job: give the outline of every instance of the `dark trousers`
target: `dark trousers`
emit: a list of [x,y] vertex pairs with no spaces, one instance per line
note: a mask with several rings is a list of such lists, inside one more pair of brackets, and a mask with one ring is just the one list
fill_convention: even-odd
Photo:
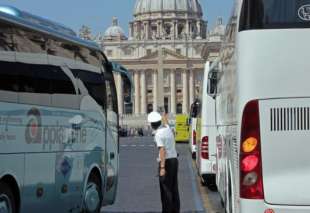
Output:
[[166,172],[165,176],[159,178],[161,196],[162,206],[162,212],[173,213],[179,213],[180,211],[180,203],[178,187],[178,162],[177,158],[173,158],[171,159],[166,159],[165,164],[165,168]]

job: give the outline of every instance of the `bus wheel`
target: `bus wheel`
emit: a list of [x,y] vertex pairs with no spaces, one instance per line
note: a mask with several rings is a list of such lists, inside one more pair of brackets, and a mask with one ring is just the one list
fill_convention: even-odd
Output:
[[194,159],[195,161],[196,157],[196,152],[192,152],[192,159]]
[[11,190],[7,184],[0,182],[0,212],[7,213],[16,213],[16,203],[13,192]]
[[101,205],[102,205],[103,195],[102,191],[101,182],[98,176],[94,174],[92,174],[89,179],[87,184],[84,201],[84,209],[83,213],[100,213]]

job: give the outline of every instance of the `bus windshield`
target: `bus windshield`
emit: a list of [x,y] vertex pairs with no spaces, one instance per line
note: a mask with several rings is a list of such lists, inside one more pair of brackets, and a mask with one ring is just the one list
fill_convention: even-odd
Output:
[[274,29],[297,28],[310,28],[310,0],[244,0],[241,12],[240,19],[239,31],[249,30],[254,29]]

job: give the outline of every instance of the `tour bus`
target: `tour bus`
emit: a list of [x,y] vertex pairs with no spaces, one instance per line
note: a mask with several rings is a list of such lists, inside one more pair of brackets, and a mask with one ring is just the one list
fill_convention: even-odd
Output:
[[200,118],[200,123],[199,136],[197,142],[197,152],[196,161],[198,172],[201,178],[203,184],[210,187],[215,185],[215,163],[216,157],[215,159],[216,148],[215,141],[216,137],[215,114],[215,100],[209,96],[207,92],[208,86],[210,82],[208,82],[208,74],[210,69],[214,69],[213,68],[208,60],[205,65],[203,87],[201,91],[199,96],[201,99],[201,108],[197,117]]
[[209,94],[216,98],[216,122],[218,130],[217,141],[219,155],[217,156],[219,160],[217,174],[220,176],[218,186],[221,196],[225,204],[227,212],[240,213],[310,213],[310,195],[309,191],[310,133],[310,101],[309,67],[310,63],[308,57],[310,46],[309,38],[310,34],[310,0],[244,0],[236,2],[233,12],[227,27],[223,46],[220,55],[220,60],[217,73]]
[[[21,212],[30,213],[78,212],[99,212],[102,205],[113,204],[116,194],[119,164],[118,110],[116,90],[112,70],[113,65],[107,59],[99,47],[95,43],[79,39],[72,30],[62,25],[11,7],[1,6],[0,11],[0,212],[16,213]],[[124,70],[113,70],[122,74],[127,83],[129,78]]]
[[193,159],[197,158],[196,157],[196,153],[197,147],[196,149],[197,139],[197,127],[199,123],[198,117],[197,116],[200,109],[200,104],[201,106],[199,99],[197,99],[191,104],[190,115],[190,123],[189,142],[189,148]]

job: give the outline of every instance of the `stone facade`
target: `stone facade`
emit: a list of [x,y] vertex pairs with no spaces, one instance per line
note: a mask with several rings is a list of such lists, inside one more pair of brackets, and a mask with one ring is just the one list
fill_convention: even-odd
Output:
[[[190,106],[194,101],[197,96],[202,84],[204,65],[207,60],[213,60],[217,57],[225,29],[220,18],[218,21],[214,30],[208,33],[207,28],[207,22],[202,19],[203,14],[198,0],[151,0],[137,0],[134,11],[134,19],[129,24],[129,33],[128,37],[124,34],[122,29],[118,26],[117,19],[113,17],[113,23],[111,27],[107,29],[103,37],[100,41],[104,51],[108,58],[121,64],[131,72],[133,78],[135,90],[133,103],[122,105],[123,100],[122,95],[122,87],[120,78],[116,76],[116,80],[119,97],[119,108],[120,114],[144,115],[153,110],[158,110],[159,105],[164,105],[167,112],[173,115],[177,113],[188,113]],[[192,4],[185,4],[189,2]]]

